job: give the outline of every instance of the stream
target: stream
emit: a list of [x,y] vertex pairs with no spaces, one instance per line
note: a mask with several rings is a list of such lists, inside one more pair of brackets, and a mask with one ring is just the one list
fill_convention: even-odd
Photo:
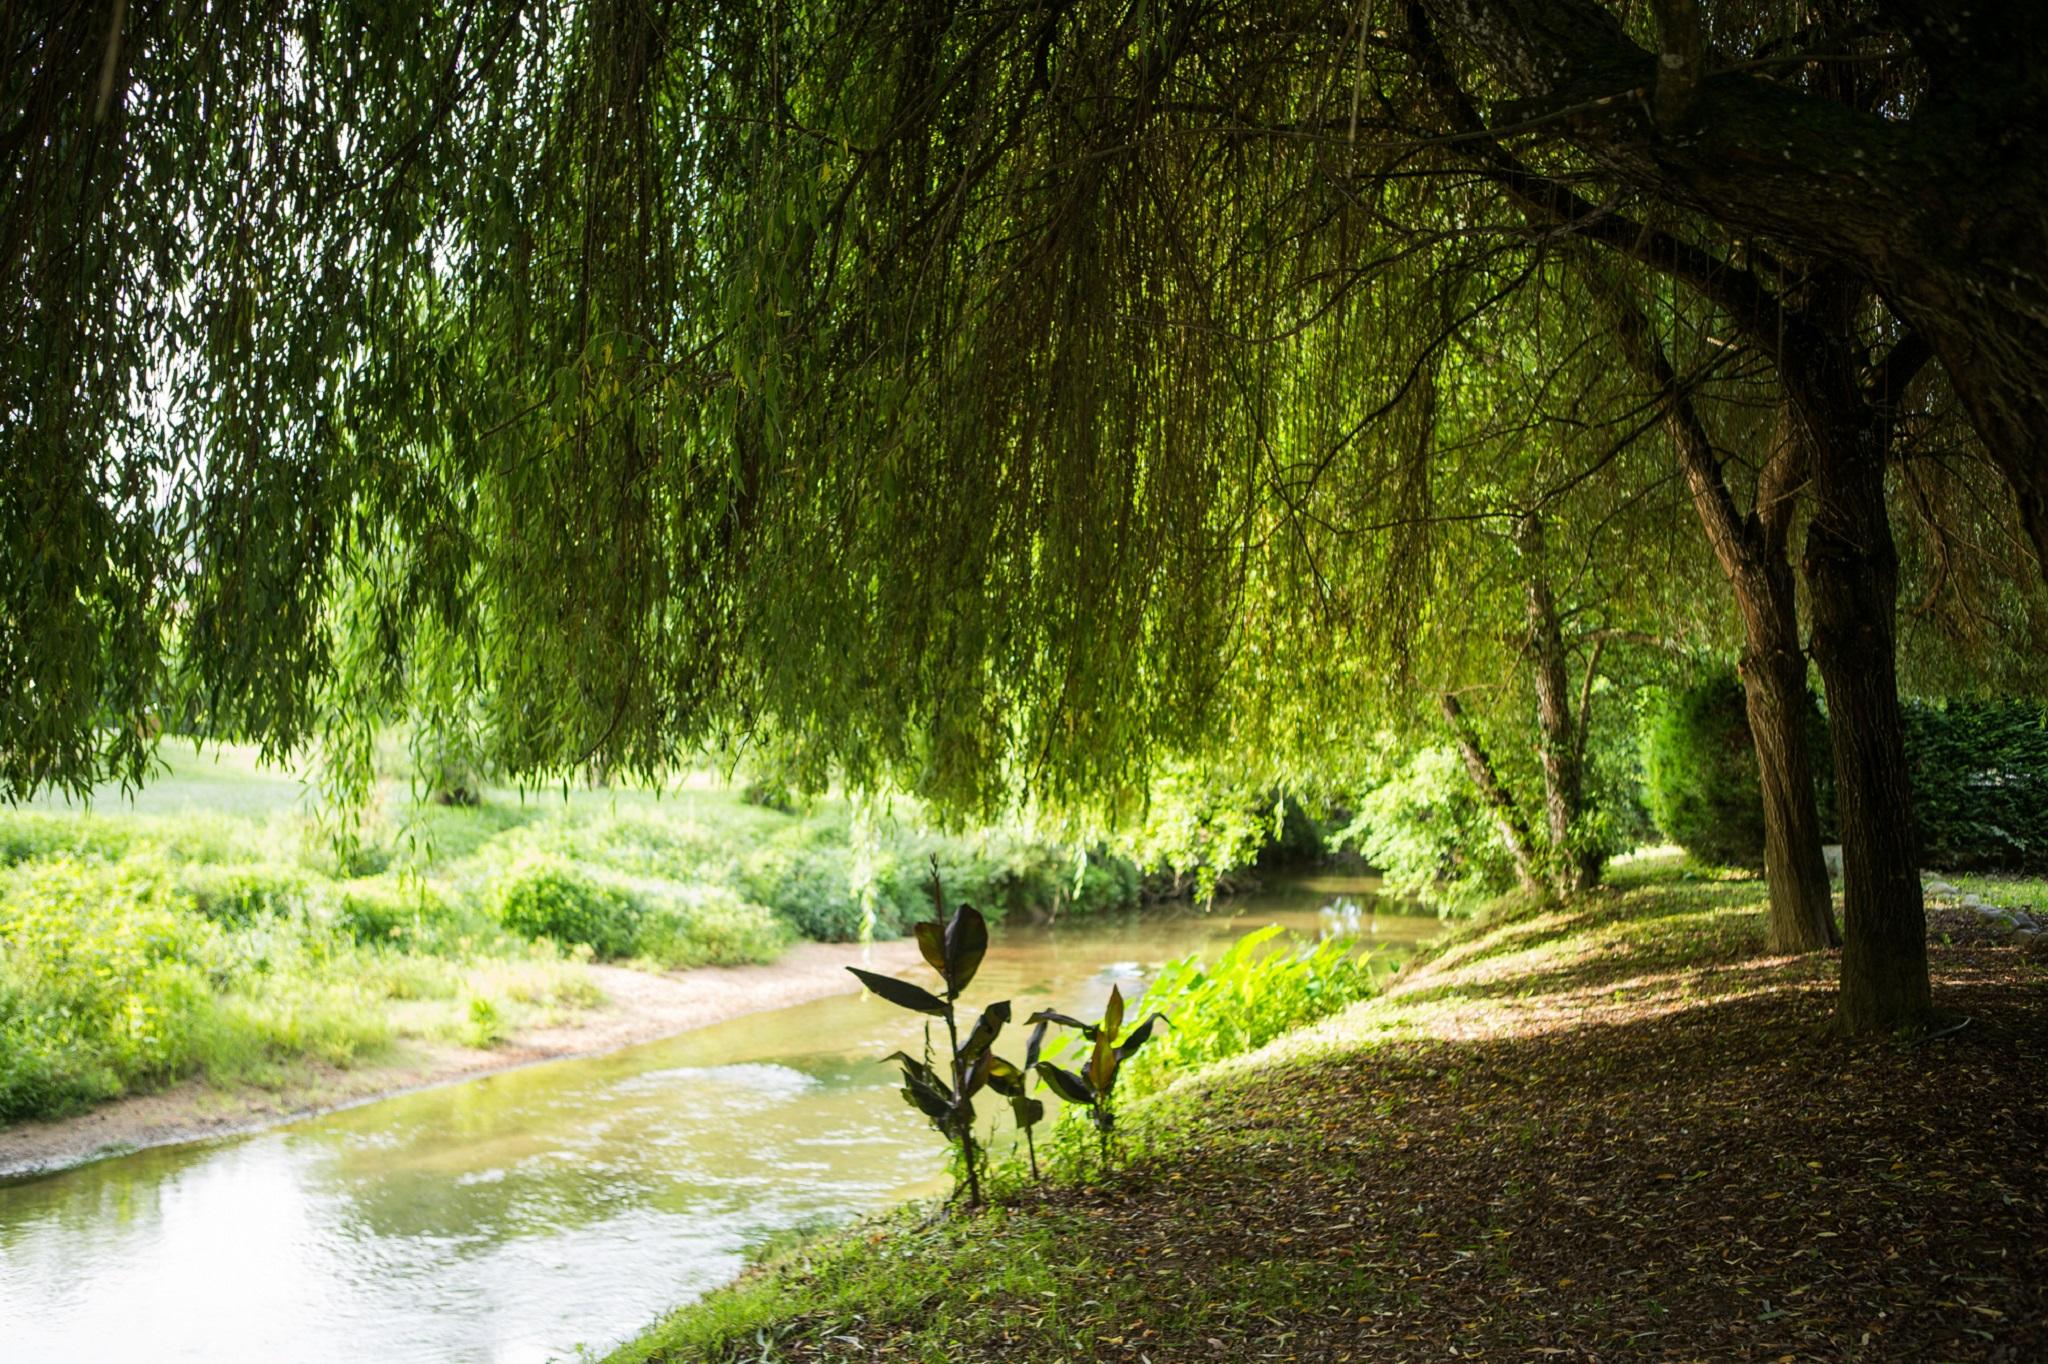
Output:
[[[47,1361],[466,1361],[525,1364],[610,1348],[672,1308],[732,1279],[762,1242],[944,1189],[941,1139],[899,1099],[897,1073],[874,1058],[918,1043],[920,1020],[875,998],[852,994],[756,1014],[599,1057],[544,1063],[404,1095],[246,1135],[137,1152],[49,1175],[0,1182],[0,1360],[13,1364]],[[1376,912],[1371,879],[1309,876],[1220,903],[1213,914],[1158,912],[1040,927],[1002,926],[965,1004],[1013,998],[1018,1019],[1044,1005],[1097,1017],[1114,983],[1132,996],[1160,962],[1198,950],[1214,957],[1236,936],[1275,921],[1310,939],[1335,922],[1318,908],[1344,895],[1363,909],[1350,925],[1365,943],[1404,949],[1437,933],[1438,919]]]

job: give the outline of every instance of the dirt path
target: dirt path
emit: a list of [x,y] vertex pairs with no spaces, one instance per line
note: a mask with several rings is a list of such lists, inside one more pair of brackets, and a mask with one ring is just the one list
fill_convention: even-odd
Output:
[[[711,967],[663,975],[604,965],[588,966],[606,997],[605,1006],[554,1026],[522,1030],[489,1051],[425,1042],[403,1042],[376,1065],[347,1070],[319,1067],[283,1089],[220,1090],[194,1080],[162,1092],[125,1098],[66,1119],[0,1128],[0,1177],[52,1170],[135,1149],[235,1134],[404,1092],[547,1060],[609,1052],[753,1013],[797,1004],[858,988],[843,966],[862,959],[859,946],[804,942],[770,965]],[[918,961],[915,945],[906,940],[874,944],[867,964],[890,973],[909,969]]]

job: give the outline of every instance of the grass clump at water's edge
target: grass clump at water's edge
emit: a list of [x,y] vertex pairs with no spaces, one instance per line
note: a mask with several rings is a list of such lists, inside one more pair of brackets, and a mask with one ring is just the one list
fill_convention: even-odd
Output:
[[1124,1113],[1134,1160],[1108,1181],[1065,1175],[975,1219],[910,1207],[787,1252],[618,1349],[614,1361],[888,1358],[938,1361],[1228,1358],[1619,1357],[1676,1350],[1688,1357],[2038,1358],[2048,1346],[2048,1254],[2033,1231],[2048,1212],[2048,1173],[2026,1154],[2048,1110],[2048,977],[2016,949],[1931,947],[1941,1002],[1974,1018],[1964,1034],[1920,1046],[1827,1037],[1834,958],[1765,956],[1760,881],[1678,881],[1674,862],[1652,859],[1618,866],[1613,887],[1561,906],[1515,901],[1456,931],[1378,997],[1252,1054],[1195,1072]]

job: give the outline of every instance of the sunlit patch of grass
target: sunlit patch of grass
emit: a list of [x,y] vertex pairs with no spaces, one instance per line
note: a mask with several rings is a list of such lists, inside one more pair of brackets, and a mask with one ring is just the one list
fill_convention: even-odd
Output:
[[1940,878],[1958,887],[1961,893],[1979,895],[1985,902],[2008,910],[2021,910],[2038,915],[2048,913],[2048,878],[1994,873],[1967,873],[1950,875]]

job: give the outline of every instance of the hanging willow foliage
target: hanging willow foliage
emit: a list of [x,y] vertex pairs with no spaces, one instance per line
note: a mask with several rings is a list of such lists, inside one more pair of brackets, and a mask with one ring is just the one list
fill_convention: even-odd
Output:
[[[1225,64],[1267,21],[1246,17],[1197,71],[1176,63],[1190,35],[1159,30],[1150,11],[587,3],[563,6],[341,3],[6,8],[9,195],[0,222],[11,292],[28,304],[0,340],[7,423],[5,709],[0,755],[11,794],[141,775],[159,726],[255,737],[277,753],[320,733],[362,752],[379,706],[445,707],[481,695],[497,758],[515,771],[670,768],[699,744],[771,730],[856,781],[899,779],[960,806],[1000,804],[1020,781],[1048,791],[1129,789],[1151,751],[1201,718],[1238,629],[1276,425],[1299,418],[1259,340],[1309,322],[1331,230],[1361,210],[1301,193],[1286,145],[1166,136],[1158,109],[1195,92],[1288,112],[1316,61]],[[1329,419],[1381,398],[1364,384]]]
[[[160,729],[258,739],[274,755],[325,737],[344,793],[363,789],[371,728],[394,712],[472,730],[515,773],[666,772],[708,745],[772,740],[805,775],[907,785],[958,809],[1135,794],[1155,756],[1217,734],[1217,713],[1303,679],[1303,657],[1335,635],[1383,649],[1426,627],[1448,582],[1441,526],[1498,517],[1576,486],[1557,470],[1600,455],[1636,417],[1540,288],[1517,315],[1496,310],[1541,277],[1548,243],[1448,146],[1423,138],[1402,35],[1369,7],[648,1],[418,5],[379,0],[207,0],[113,7],[0,0],[0,258],[10,305],[1,324],[0,781],[11,796],[142,776]],[[1502,390],[1550,403],[1550,424],[1493,420]],[[1446,473],[1498,469],[1541,448],[1532,479]],[[1625,498],[1586,504],[1588,523],[1615,524]]]

